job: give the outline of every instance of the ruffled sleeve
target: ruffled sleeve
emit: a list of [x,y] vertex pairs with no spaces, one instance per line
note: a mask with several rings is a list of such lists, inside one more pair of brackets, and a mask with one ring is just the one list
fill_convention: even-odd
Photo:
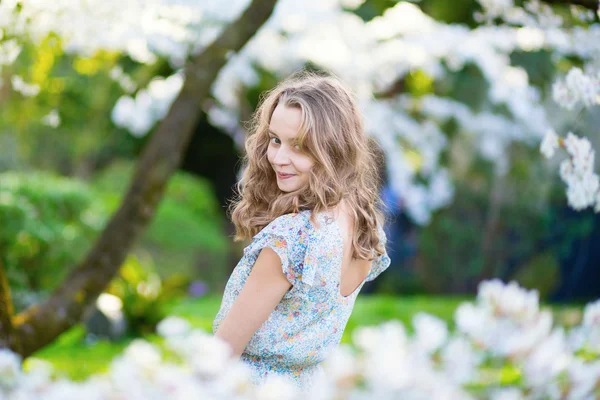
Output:
[[[371,266],[371,269],[365,280],[366,281],[372,281],[390,266],[391,260],[386,251],[374,259]],[[386,235],[384,231],[381,227],[378,227],[378,232],[380,240],[385,248],[387,243],[387,239]]]
[[316,257],[311,253],[312,231],[312,226],[306,213],[300,213],[284,214],[275,219],[254,236],[252,243],[244,249],[245,256],[250,258],[250,262],[252,266],[263,248],[268,247],[274,250],[281,260],[283,272],[289,282],[295,286],[301,284],[312,285],[316,269]]

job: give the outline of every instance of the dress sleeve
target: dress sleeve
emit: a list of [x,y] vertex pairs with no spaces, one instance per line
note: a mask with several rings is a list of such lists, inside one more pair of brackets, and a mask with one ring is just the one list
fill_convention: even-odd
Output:
[[288,281],[293,285],[305,284],[312,285],[316,267],[316,260],[310,249],[312,240],[312,226],[304,216],[299,214],[286,214],[275,219],[254,236],[252,243],[244,250],[245,256],[250,257],[250,262],[252,266],[263,248],[268,247],[274,250],[281,260],[282,270]]
[[387,239],[386,235],[384,231],[381,227],[378,227],[378,231],[379,237],[381,242],[384,247],[384,253],[375,258],[372,263],[370,271],[365,280],[368,281],[372,281],[390,266],[391,260],[387,253],[385,249],[387,243]]

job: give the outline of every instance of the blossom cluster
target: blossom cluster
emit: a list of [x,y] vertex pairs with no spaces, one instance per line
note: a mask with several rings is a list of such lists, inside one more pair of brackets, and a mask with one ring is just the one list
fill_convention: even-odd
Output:
[[[544,95],[547,91],[532,84],[525,69],[514,65],[510,55],[516,52],[545,51],[553,55],[549,60],[558,67],[567,56],[579,59],[583,67],[573,69],[553,86],[552,97],[567,108],[597,105],[599,89],[600,27],[581,7],[572,7],[572,13],[585,23],[570,26],[546,4],[538,0],[530,0],[518,7],[513,0],[479,0],[481,25],[475,28],[436,21],[411,2],[401,1],[369,22],[348,11],[363,3],[359,0],[309,0],[305,1],[279,0],[272,15],[241,51],[231,55],[210,90],[215,102],[203,104],[211,123],[227,131],[242,150],[245,134],[241,122],[245,89],[257,85],[260,78],[259,70],[265,70],[280,78],[307,63],[316,64],[335,73],[351,86],[358,98],[368,134],[376,137],[385,153],[392,188],[403,201],[406,213],[418,224],[428,224],[434,211],[451,203],[454,193],[452,173],[441,156],[452,143],[442,129],[442,119],[453,119],[460,124],[460,135],[471,135],[474,139],[461,141],[466,153],[479,154],[494,163],[499,175],[509,170],[508,146],[515,141],[536,145],[552,125]],[[49,2],[24,2],[16,13],[16,0],[0,2],[0,26],[6,33],[0,40],[0,64],[10,65],[20,53],[19,41],[24,37],[39,40],[52,31],[61,37],[68,51],[87,55],[101,48],[120,52],[138,63],[149,64],[161,57],[168,59],[177,72],[168,79],[160,78],[141,89],[117,67],[110,75],[123,89],[124,93],[112,109],[112,122],[138,137],[146,135],[165,114],[181,87],[183,78],[180,69],[190,54],[197,54],[248,6],[249,0],[222,2],[175,0],[128,1],[126,8],[119,0],[64,0]],[[488,85],[487,95],[479,112],[470,111],[466,102],[433,94],[424,100],[401,93],[379,98],[373,94],[383,92],[419,70],[435,83],[443,83],[467,65],[476,65]],[[25,96],[34,96],[39,89],[16,76],[12,81],[13,89]],[[412,105],[422,103],[425,123],[414,117]],[[428,112],[442,114],[444,118],[429,118]]]
[[585,74],[580,68],[574,67],[569,71],[564,80],[560,80],[554,83],[553,88],[553,99],[559,104],[567,109],[572,110],[579,103],[586,107],[591,107],[600,103],[600,70],[594,74]]
[[[166,78],[158,77],[154,78],[146,87],[136,92],[135,96],[124,95],[119,98],[112,111],[111,117],[115,125],[125,128],[133,135],[137,137],[144,136],[156,122],[162,119],[167,113],[180,90],[183,84],[183,72],[181,71]],[[118,75],[118,69],[114,74],[116,78],[122,84],[127,84],[129,80],[123,75]]]
[[[595,212],[600,212],[600,180],[594,169],[595,153],[588,138],[579,138],[570,131],[564,140],[559,137],[552,128],[548,128],[540,146],[541,153],[547,158],[552,158],[556,149],[561,146],[565,148],[569,157],[560,163],[560,176],[567,186],[567,201],[574,210],[582,210],[588,207],[594,207]],[[557,79],[552,86],[552,98],[558,105],[570,111],[580,105],[584,108],[590,108],[600,104],[600,49],[597,44],[589,46],[584,42],[575,53],[585,61],[586,70],[573,66],[563,79]],[[479,15],[484,20],[490,21],[496,18],[500,18],[509,23],[521,25],[526,29],[543,33],[542,37],[550,37],[554,30],[563,26],[563,19],[554,13],[551,7],[537,0],[527,1],[523,8],[515,7],[512,1],[502,0],[478,0],[484,12]],[[584,22],[594,21],[594,13],[590,10],[582,11],[573,5],[570,10],[574,16]],[[588,32],[598,40],[600,33],[596,24],[591,24]],[[583,33],[575,28],[573,39],[573,49],[577,48],[578,38]],[[564,49],[569,46],[563,44],[556,47]],[[597,13],[600,17],[600,4]]]
[[[453,196],[452,177],[441,163],[441,153],[450,144],[436,119],[420,124],[408,110],[397,105],[405,101],[402,94],[386,99],[374,98],[372,94],[386,89],[394,82],[402,79],[418,68],[436,80],[443,81],[448,74],[472,63],[478,67],[489,84],[489,108],[507,106],[510,116],[492,112],[470,113],[475,119],[482,122],[490,116],[500,125],[470,124],[471,118],[461,118],[467,105],[448,98],[436,104],[466,123],[461,134],[480,136],[475,150],[497,163],[499,171],[506,171],[509,167],[505,149],[512,140],[527,141],[531,138],[541,138],[550,125],[538,91],[530,84],[526,70],[511,65],[509,54],[515,51],[545,48],[567,55],[585,53],[583,48],[564,46],[566,42],[591,43],[585,49],[593,45],[593,32],[561,30],[548,34],[540,28],[481,26],[472,30],[460,25],[449,25],[436,21],[409,2],[400,2],[379,17],[367,22],[343,10],[344,2],[304,2],[301,11],[293,1],[281,0],[277,5],[275,13],[243,49],[231,57],[212,87],[215,104],[207,110],[210,122],[227,130],[243,146],[244,132],[239,123],[241,111],[240,94],[244,88],[256,85],[259,79],[255,66],[271,71],[281,77],[310,61],[334,72],[352,86],[359,100],[369,134],[377,138],[384,150],[393,188],[402,199],[408,213],[417,223],[426,224],[434,211],[449,204]],[[430,189],[436,181],[445,183],[435,187],[448,188],[434,194]],[[309,21],[320,29],[307,29]],[[571,38],[574,34],[581,36],[577,42]],[[122,112],[132,120],[138,117]],[[500,126],[507,129],[496,129],[489,126]],[[142,124],[150,129],[152,123]],[[123,120],[117,125],[126,126]]]
[[65,378],[54,379],[48,362],[29,360],[27,373],[22,370],[19,357],[7,350],[0,350],[0,397],[7,400],[52,399],[185,399],[200,398],[223,399],[362,399],[385,398],[422,399],[483,399],[504,400],[549,399],[590,400],[600,397],[600,300],[584,306],[582,323],[570,329],[553,325],[552,312],[540,308],[537,291],[524,289],[514,282],[504,283],[498,279],[480,283],[476,301],[462,303],[455,312],[455,331],[451,332],[445,321],[425,313],[417,313],[412,320],[412,335],[400,321],[392,320],[377,326],[362,326],[353,332],[352,343],[339,345],[322,363],[325,373],[318,376],[311,387],[301,390],[292,381],[273,375],[259,385],[252,385],[248,368],[231,356],[231,349],[227,343],[200,330],[192,329],[186,320],[172,315],[158,324],[158,332],[164,339],[164,347],[140,339],[135,340],[112,363],[107,373],[91,377],[83,382],[73,382]]
[[553,130],[549,130],[543,140],[540,146],[540,150],[546,158],[552,158],[556,150],[561,146],[565,148],[569,157],[562,161],[560,165],[560,176],[567,186],[567,198],[570,205],[576,210],[581,210],[593,205],[595,212],[600,212],[600,179],[594,171],[595,153],[588,139],[579,137],[571,132],[568,133],[565,139],[560,138]]

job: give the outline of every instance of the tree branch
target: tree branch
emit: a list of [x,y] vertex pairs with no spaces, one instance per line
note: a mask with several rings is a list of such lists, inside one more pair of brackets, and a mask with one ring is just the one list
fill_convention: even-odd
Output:
[[549,4],[564,5],[578,5],[596,12],[599,8],[599,0],[541,0],[544,2]]
[[161,122],[141,155],[127,193],[120,207],[110,220],[94,246],[86,257],[51,296],[44,303],[32,307],[14,318],[15,329],[22,347],[19,352],[24,358],[48,344],[80,320],[87,307],[91,306],[117,272],[130,248],[147,226],[155,211],[170,177],[178,167],[198,121],[201,102],[209,95],[211,85],[221,68],[226,64],[228,54],[240,50],[270,16],[277,0],[254,0],[241,16],[224,30],[220,37],[186,66],[184,84],[167,115]]
[[19,350],[19,343],[15,334],[12,320],[14,312],[10,290],[6,273],[1,255],[0,255],[0,348],[4,348],[6,347]]

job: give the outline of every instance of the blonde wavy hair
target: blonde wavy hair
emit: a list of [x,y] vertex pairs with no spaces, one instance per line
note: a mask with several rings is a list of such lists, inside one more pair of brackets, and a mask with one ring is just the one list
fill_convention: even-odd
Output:
[[[381,180],[378,168],[382,167],[375,141],[365,134],[362,119],[352,92],[334,75],[300,70],[279,83],[276,87],[262,95],[259,106],[249,122],[248,129],[250,133],[246,141],[242,176],[236,187],[236,196],[229,205],[229,213],[236,229],[234,241],[250,239],[274,219],[285,214],[310,209],[312,216],[322,211],[328,211],[343,200],[354,221],[353,258],[370,260],[384,253],[385,249],[378,236],[378,226],[383,228],[385,220],[383,212],[384,205],[379,195]],[[301,124],[297,137],[301,149],[315,161],[306,185],[293,192],[282,192],[277,185],[275,172],[266,155],[269,142],[268,130],[272,114],[279,103],[286,106],[301,109]]]

